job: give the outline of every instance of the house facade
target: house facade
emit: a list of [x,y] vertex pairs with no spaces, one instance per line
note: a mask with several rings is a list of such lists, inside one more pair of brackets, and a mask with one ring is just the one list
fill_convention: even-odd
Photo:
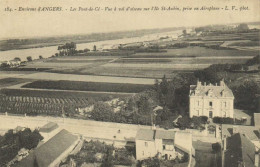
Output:
[[174,159],[177,157],[181,159],[185,154],[191,156],[193,151],[192,142],[192,136],[190,133],[184,132],[179,132],[162,130],[150,129],[141,129],[137,132],[136,141],[136,156],[137,160],[141,160],[157,156],[161,158],[169,160]]
[[234,96],[232,92],[222,80],[219,84],[212,85],[212,84],[206,85],[208,84],[203,84],[199,81],[198,80],[197,85],[191,85],[190,87],[189,102],[189,115],[192,119],[193,116],[206,116],[210,118],[217,117],[228,117],[233,118],[234,116],[234,110],[233,106],[234,102]]

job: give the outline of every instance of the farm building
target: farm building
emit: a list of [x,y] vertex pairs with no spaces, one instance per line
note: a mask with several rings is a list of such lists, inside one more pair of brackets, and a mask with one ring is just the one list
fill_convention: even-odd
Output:
[[13,166],[18,167],[36,167],[34,166],[43,167],[47,167],[47,166],[51,167],[58,166],[62,159],[63,159],[69,155],[70,153],[75,147],[79,142],[79,137],[74,135],[63,129],[58,134],[53,137],[48,141],[33,151],[25,158],[15,165]]
[[221,82],[220,80],[220,85],[214,85],[210,84],[208,85],[204,84],[204,85],[199,81],[198,80],[197,85],[191,85],[190,88],[189,100],[190,102],[189,107],[189,111],[190,117],[197,116],[206,116],[210,118],[217,117],[228,117],[233,118],[234,116],[234,111],[233,107],[234,103],[234,96],[231,90],[226,85],[223,80]]

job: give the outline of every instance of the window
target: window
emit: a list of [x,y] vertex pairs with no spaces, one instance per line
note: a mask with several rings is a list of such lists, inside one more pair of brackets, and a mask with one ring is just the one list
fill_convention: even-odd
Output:
[[163,144],[163,150],[167,149],[166,148],[165,144],[164,146]]
[[145,147],[148,147],[148,143],[146,141],[145,143]]
[[224,102],[224,107],[227,107],[227,102]]
[[209,102],[209,106],[212,107],[213,105],[213,103],[211,102]]
[[197,103],[198,107],[200,104],[200,102],[198,100]]

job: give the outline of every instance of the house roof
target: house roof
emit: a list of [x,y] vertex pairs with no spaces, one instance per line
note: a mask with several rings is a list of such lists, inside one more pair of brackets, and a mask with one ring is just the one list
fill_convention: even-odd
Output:
[[139,129],[136,136],[136,140],[142,140],[153,141],[154,139],[154,131],[151,129]]
[[159,130],[157,130],[156,133],[155,138],[158,139],[174,139],[175,135],[175,132],[173,131]]
[[234,126],[235,125],[222,124],[222,137],[230,137],[232,135],[236,133],[240,133],[246,135],[250,140],[254,141],[258,141],[260,138],[259,127],[249,126],[236,125]]
[[57,134],[49,140],[44,144],[37,148],[28,156],[15,165],[17,167],[33,167],[37,165],[39,167],[44,167],[48,166],[55,160],[74,143],[78,138],[77,136],[73,135],[67,131],[63,129]]
[[259,128],[260,124],[260,113],[254,113],[254,122],[255,126],[258,126]]
[[223,82],[223,85],[211,85],[213,84],[206,85],[202,85],[199,81],[197,85],[190,85],[190,96],[205,96],[220,97],[234,97],[233,93],[232,93],[231,89],[229,89]]
[[158,129],[157,130],[147,129],[142,129],[138,130],[136,137],[137,140],[142,140],[153,141],[155,139],[174,139],[175,133],[174,131],[170,131]]
[[55,129],[58,128],[58,124],[53,122],[50,122],[41,127],[39,131],[42,132],[50,132]]
[[254,166],[255,156],[255,147],[253,143],[245,136],[239,133],[237,133],[231,136],[232,137],[227,138],[226,148],[227,148],[226,152],[224,154],[225,158],[224,159],[224,166],[227,167],[233,166],[237,166],[242,163],[244,166],[248,167],[252,167]]

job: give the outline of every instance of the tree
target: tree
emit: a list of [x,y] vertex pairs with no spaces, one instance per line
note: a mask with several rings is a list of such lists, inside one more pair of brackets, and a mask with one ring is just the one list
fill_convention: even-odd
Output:
[[42,55],[39,55],[39,59],[43,59]]
[[14,61],[20,61],[22,60],[18,57],[16,57],[15,56]]
[[185,28],[183,31],[183,35],[187,35],[187,30]]
[[32,61],[32,57],[30,56],[28,56],[27,59],[28,62]]
[[98,50],[96,49],[96,45],[93,46],[93,51],[94,51]]
[[151,114],[152,112],[152,106],[153,106],[151,98],[150,100],[149,97],[147,97],[143,95],[143,97],[142,95],[137,103],[138,111],[139,114],[144,115]]
[[237,27],[238,30],[240,31],[244,31],[249,30],[249,28],[247,24],[243,23],[241,25],[240,23]]
[[111,107],[107,104],[103,102],[96,102],[98,103],[94,104],[94,108],[92,112],[91,113],[91,117],[96,120],[101,121],[113,121],[114,117],[114,112],[113,112]]
[[87,48],[82,51],[84,52],[89,52],[91,50]]
[[68,55],[71,56],[75,54],[76,52],[76,43],[72,42],[71,43],[67,43],[63,45],[59,46],[58,47],[59,52],[60,56]]
[[180,129],[185,129],[190,127],[191,121],[189,117],[185,116],[184,116],[180,118],[179,117],[177,124],[178,124]]
[[113,167],[114,166],[113,161],[113,154],[112,156],[113,149],[109,147],[108,146],[106,153],[106,154],[101,165],[101,167]]

